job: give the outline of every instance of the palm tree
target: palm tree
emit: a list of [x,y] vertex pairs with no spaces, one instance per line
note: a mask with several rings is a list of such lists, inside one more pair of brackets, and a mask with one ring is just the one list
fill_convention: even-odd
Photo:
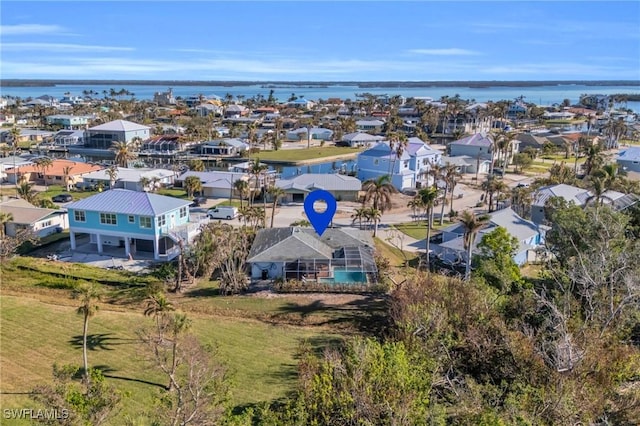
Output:
[[452,180],[452,176],[457,173],[457,167],[452,164],[446,164],[441,170],[440,175],[445,184],[445,187],[443,193],[443,197],[440,216],[440,225],[443,225],[444,217],[444,211],[447,203],[446,201],[447,193],[450,189],[453,194],[453,189],[451,188]]
[[285,191],[281,188],[274,185],[269,187],[268,192],[272,199],[273,204],[272,205],[271,225],[269,226],[272,228],[274,227],[274,223],[275,213],[276,207],[279,200],[284,194],[285,196]]
[[135,152],[133,152],[133,148],[132,144],[125,141],[123,142],[117,141],[112,144],[110,149],[115,155],[115,160],[116,164],[120,166],[125,168],[128,166],[128,162],[136,158]]
[[187,176],[184,181],[184,187],[187,192],[189,198],[193,197],[194,193],[198,192],[198,193],[202,191],[202,183],[199,177],[195,176]]
[[438,189],[430,186],[420,189],[416,197],[420,200],[420,204],[426,209],[427,219],[426,251],[427,259],[428,260],[430,249],[430,243],[431,231],[433,224],[433,213],[438,197],[439,193]]
[[106,173],[109,177],[110,181],[110,189],[113,189],[114,186],[117,178],[118,172],[118,167],[114,165],[112,165],[106,169]]
[[65,189],[68,191],[70,188],[69,182],[70,178],[70,175],[73,168],[72,166],[64,166],[62,170],[63,174],[63,178],[65,186]]
[[148,297],[146,303],[144,314],[146,316],[153,316],[155,320],[158,334],[158,340],[161,341],[163,340],[161,323],[160,319],[168,313],[175,310],[174,306],[171,303],[166,297],[164,293],[159,292]]
[[151,182],[151,181],[148,177],[144,176],[141,176],[139,180],[139,184],[142,190],[142,191],[147,192],[147,191]]
[[[253,204],[255,197],[256,192],[259,186],[260,178],[264,176],[264,175],[268,169],[268,166],[264,164],[261,164],[259,158],[257,157],[251,162],[249,170],[249,174],[253,176],[255,180],[255,184],[251,192],[251,196],[250,203]],[[264,193],[263,196],[264,199]]]
[[593,194],[587,199],[587,203],[594,201],[595,208],[597,212],[599,206],[603,203],[604,194],[607,190],[607,181],[606,177],[593,175],[589,177],[590,188]]
[[374,223],[373,237],[375,238],[377,234],[378,226],[382,216],[382,211],[379,209],[372,207],[371,207],[367,209],[366,213],[366,217]]
[[503,181],[502,180],[498,180],[494,182],[494,185],[493,190],[495,191],[496,205],[495,209],[498,210],[498,205],[502,194],[506,194],[509,190],[510,189],[507,184]]
[[101,290],[97,285],[90,283],[84,283],[75,290],[73,294],[73,297],[80,300],[81,304],[77,309],[77,313],[83,316],[83,356],[84,378],[87,383],[89,382],[89,372],[87,352],[87,342],[89,318],[95,315],[98,309],[96,302],[100,300],[101,294]]
[[416,197],[412,198],[407,204],[407,208],[408,207],[412,209],[412,216],[413,220],[417,220],[417,211],[423,208],[423,206],[420,199]]
[[34,189],[33,191],[33,185],[22,178],[18,187],[18,195],[26,201],[31,204],[35,204],[36,200],[37,200],[38,194]]
[[198,159],[194,159],[189,162],[189,169],[193,171],[203,172],[206,168],[204,163],[202,160]]
[[356,208],[351,216],[352,220],[352,223],[358,222],[359,224],[359,229],[362,229],[362,223],[363,219],[366,219],[367,215],[367,208],[363,207],[361,208]]
[[0,239],[4,238],[5,232],[5,227],[7,223],[12,221],[14,216],[10,213],[2,211],[0,211]]
[[243,179],[237,179],[233,184],[234,188],[232,189],[237,192],[239,196],[240,200],[240,208],[244,207],[243,206],[243,200],[249,196],[249,185],[247,181]]
[[450,169],[446,169],[445,178],[448,182],[451,195],[450,202],[450,211],[453,211],[453,207],[454,191],[458,183],[458,181],[462,176],[462,175],[456,166]]
[[466,210],[461,215],[459,219],[464,228],[464,247],[466,251],[466,260],[465,275],[464,279],[468,281],[470,279],[471,269],[471,255],[473,246],[478,232],[483,228],[489,224],[489,218],[487,215],[478,217],[474,215],[471,211]]
[[47,186],[46,176],[46,172],[53,164],[53,162],[51,158],[46,157],[37,158],[34,162],[37,168],[41,171],[43,179],[43,183]]
[[390,175],[384,175],[374,179],[370,179],[364,182],[362,189],[364,192],[364,197],[363,202],[366,203],[372,201],[372,207],[379,210],[383,213],[392,206],[392,194],[397,192],[396,188],[390,183]]

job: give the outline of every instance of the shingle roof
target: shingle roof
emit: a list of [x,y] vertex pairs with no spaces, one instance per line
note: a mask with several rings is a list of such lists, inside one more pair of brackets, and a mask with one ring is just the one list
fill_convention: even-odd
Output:
[[469,136],[463,138],[450,143],[452,144],[459,145],[478,146],[487,147],[492,146],[492,141],[487,136],[480,133],[476,133],[476,134]]
[[145,130],[149,130],[150,127],[132,122],[124,120],[116,120],[89,128],[88,130],[114,131],[128,131]]
[[0,204],[0,211],[11,214],[13,219],[10,222],[18,224],[32,224],[38,221],[55,214],[62,214],[65,212],[52,209],[34,207],[28,203],[19,203],[9,202],[7,203]]
[[543,187],[537,191],[533,205],[538,206],[544,206],[547,200],[552,197],[561,197],[568,202],[572,202],[579,206],[584,205],[586,201],[590,196],[590,192],[584,189],[565,184],[560,184],[556,185]]
[[149,216],[156,216],[189,205],[190,201],[151,193],[134,191],[122,189],[112,189],[73,203],[68,204],[67,209],[94,211],[110,213],[131,214]]
[[361,181],[354,177],[338,174],[303,174],[287,179],[280,179],[275,182],[275,185],[283,189],[296,188],[300,188],[311,189],[312,187],[324,189],[330,191],[334,190],[353,191],[358,191],[361,189],[362,185]]

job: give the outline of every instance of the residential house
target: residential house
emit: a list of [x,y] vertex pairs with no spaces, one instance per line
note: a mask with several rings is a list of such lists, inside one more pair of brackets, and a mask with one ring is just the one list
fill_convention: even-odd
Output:
[[25,179],[28,182],[39,182],[48,185],[60,185],[65,186],[65,176],[67,180],[66,187],[71,188],[77,183],[82,181],[82,177],[87,174],[102,169],[97,165],[93,165],[86,163],[60,159],[54,159],[49,167],[45,171],[34,164],[21,167],[16,167],[16,170],[7,170],[7,180],[11,183],[15,183],[21,179]]
[[287,102],[287,106],[289,107],[305,109],[310,109],[314,107],[315,103],[311,101],[304,98],[299,98],[292,101]]
[[174,96],[172,88],[169,88],[167,92],[154,92],[153,102],[161,106],[172,105],[176,104],[176,99]]
[[191,201],[151,193],[117,189],[112,189],[73,203],[68,204],[71,250],[77,250],[76,238],[77,234],[89,234],[89,249],[100,254],[123,257],[138,256],[150,256],[155,260],[169,261],[180,253],[180,245],[189,244],[198,232],[199,224],[190,222],[189,205]]
[[493,158],[493,141],[484,133],[477,133],[449,143],[450,157],[463,157],[466,162],[471,164],[466,169],[467,173],[489,172],[491,166],[491,162]]
[[356,126],[359,131],[375,134],[378,134],[382,132],[384,124],[384,121],[375,119],[365,119],[356,121]]
[[619,152],[616,161],[620,168],[625,171],[632,172],[640,172],[640,147],[631,147],[623,149]]
[[1,113],[0,116],[0,125],[11,124],[15,124],[16,118],[14,114]]
[[59,130],[53,137],[53,145],[58,148],[66,148],[70,146],[84,146],[84,130]]
[[65,129],[77,129],[86,127],[93,118],[93,116],[85,115],[79,116],[75,115],[63,114],[58,114],[54,115],[50,115],[46,117],[47,124],[52,125],[57,125],[61,126]]
[[333,137],[333,131],[329,129],[316,127],[309,129],[305,127],[302,127],[297,129],[289,131],[286,135],[286,139],[291,140],[297,140],[306,141],[308,138],[318,140],[331,141]]
[[[202,183],[203,189],[201,195],[205,197],[218,198],[226,198],[231,199],[237,195],[234,190],[234,183],[238,180],[243,180],[248,181],[251,187],[255,187],[255,178],[246,173],[239,173],[220,171],[205,172],[191,171],[187,171],[175,179],[175,186],[182,187],[186,178],[190,176],[195,176],[199,178]],[[259,189],[264,186],[268,186],[266,177],[259,179],[257,188]]]
[[369,232],[351,228],[329,228],[319,237],[312,228],[292,227],[263,229],[258,231],[248,256],[247,263],[250,267],[251,280],[283,279],[322,284],[372,284],[378,281],[376,264],[374,258],[374,242]]
[[150,154],[154,155],[173,154],[186,151],[190,144],[183,140],[182,135],[173,133],[175,134],[165,134],[151,137],[148,139],[143,141],[141,145],[141,154]]
[[33,164],[30,156],[15,156],[11,155],[7,157],[0,157],[0,177],[2,181],[7,181],[8,179],[7,171],[9,170],[16,169]]
[[233,104],[227,106],[224,111],[224,117],[227,118],[239,118],[248,115],[249,111],[246,107],[242,105]]
[[151,127],[124,120],[115,120],[110,122],[89,128],[85,132],[85,148],[105,149],[106,150],[111,148],[114,142],[131,142],[135,137],[142,141],[149,139]]
[[[29,142],[32,144],[37,144],[41,143],[46,142],[52,139],[55,132],[46,130],[33,129],[27,128],[20,128],[20,134],[18,137],[18,143],[24,143]],[[12,138],[11,131],[8,129],[0,131],[0,142],[14,142]]]
[[[548,219],[545,215],[545,206],[550,198],[557,197],[562,198],[568,203],[583,207],[589,203],[594,201],[593,193],[588,190],[570,185],[564,184],[558,184],[539,188],[535,194],[533,202],[531,206],[531,220],[537,224],[546,224]],[[637,203],[640,199],[636,194],[626,194],[616,191],[608,190],[602,195],[601,202],[612,207],[615,211],[623,210]]]
[[401,151],[399,157],[397,147],[391,150],[388,142],[382,142],[360,153],[357,158],[358,178],[363,181],[374,179],[384,175],[390,175],[392,184],[399,190],[418,187],[427,183],[429,178],[426,174],[431,164],[438,164],[442,153],[430,147],[418,138],[410,138],[406,148]]
[[[175,172],[165,169],[132,168],[116,167],[117,172],[113,184],[113,188],[121,188],[136,191],[149,191],[153,192],[156,189],[173,185],[175,178]],[[82,182],[77,186],[88,187],[94,187],[101,184],[103,188],[111,188],[112,181],[107,169],[101,169],[82,176]],[[148,182],[143,187],[144,181]]]
[[519,142],[519,147],[520,151],[524,151],[525,149],[529,147],[539,151],[543,149],[545,144],[549,142],[549,141],[545,136],[540,134],[526,133],[520,133],[516,135],[514,139]]
[[29,229],[37,236],[41,238],[57,232],[61,232],[69,227],[67,211],[52,209],[35,207],[23,199],[15,199],[0,203],[0,212],[11,214],[11,220],[6,223],[4,228],[5,235],[13,237],[22,229]]
[[360,180],[354,177],[340,174],[303,174],[287,179],[279,179],[275,181],[275,186],[284,190],[285,194],[281,199],[283,203],[292,202],[304,202],[304,200],[309,193],[317,189],[322,189],[331,193],[337,201],[359,201],[362,184]]
[[[483,236],[493,231],[498,227],[504,228],[509,234],[517,239],[518,247],[513,259],[519,266],[535,259],[537,248],[543,243],[544,234],[537,224],[519,217],[510,207],[490,213],[489,225],[479,231],[473,244],[472,255],[478,252],[477,245],[481,240]],[[441,233],[431,238],[431,248],[436,257],[446,263],[454,265],[466,263],[466,251],[464,247],[464,238],[465,228],[460,222],[443,229]]]
[[194,109],[199,117],[218,116],[223,115],[223,107],[215,103],[209,102],[195,106]]
[[217,139],[212,141],[208,141],[199,146],[199,152],[204,155],[236,156],[240,156],[242,153],[250,148],[249,144],[237,138],[225,138],[223,139]]
[[373,135],[363,132],[352,132],[354,133],[345,134],[342,139],[338,144],[340,145],[352,147],[370,147],[376,144],[385,139],[385,136]]

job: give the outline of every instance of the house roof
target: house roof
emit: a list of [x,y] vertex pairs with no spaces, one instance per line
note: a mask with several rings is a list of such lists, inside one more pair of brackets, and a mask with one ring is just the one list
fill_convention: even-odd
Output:
[[517,135],[516,134],[515,139],[519,141],[521,145],[536,147],[542,147],[547,140],[546,137],[541,136],[537,136],[529,133],[521,133]]
[[617,157],[617,161],[623,161],[640,162],[640,147],[630,147],[622,151],[620,151]]
[[67,205],[67,209],[94,211],[110,213],[130,214],[148,216],[156,216],[189,205],[191,201],[151,193],[127,190],[123,189],[111,189],[79,201],[71,203]]
[[384,124],[384,122],[380,120],[358,120],[357,122],[356,120],[356,125],[361,126],[365,125],[376,126],[380,126]]
[[[102,169],[99,166],[81,162],[76,162],[68,160],[57,159],[52,161],[52,165],[46,171],[46,176],[63,176],[65,167],[70,167],[69,176],[81,175]],[[40,173],[41,171],[34,163],[29,165],[20,167],[17,171],[21,174],[28,173]],[[7,174],[14,174],[15,170],[7,170]]]
[[420,139],[416,137],[412,137],[408,139],[408,144],[406,150],[411,156],[416,156],[418,153],[418,151],[422,151],[421,154],[426,155],[441,154],[440,151],[433,148]]
[[373,135],[363,132],[355,132],[344,135],[342,139],[344,141],[367,142],[371,142],[385,140],[384,136],[379,136]]
[[303,174],[287,179],[282,179],[276,180],[275,185],[285,190],[290,189],[306,190],[323,189],[330,191],[359,191],[362,186],[361,181],[357,178],[340,174]]
[[[116,181],[139,182],[142,177],[152,179],[156,177],[161,179],[167,177],[172,176],[175,172],[165,169],[150,169],[128,168],[118,167],[117,170]],[[109,181],[110,179],[106,169],[102,169],[94,172],[89,173],[83,176],[83,179],[92,179]]]
[[544,206],[548,199],[552,197],[561,197],[568,202],[572,202],[579,206],[583,206],[591,195],[591,193],[587,190],[570,185],[564,184],[541,187],[537,192],[533,204],[534,206]]
[[320,238],[312,228],[288,227],[280,228],[261,229],[257,234],[246,262],[272,262],[293,261],[299,259],[331,259],[335,250],[347,247],[373,247],[374,243],[371,237],[367,232],[352,228],[328,228]]
[[451,142],[451,145],[458,145],[475,146],[488,147],[492,146],[492,141],[488,136],[481,133],[476,133],[476,134],[469,136],[463,138],[453,142]]
[[18,224],[31,224],[44,219],[52,215],[63,214],[66,212],[58,210],[43,208],[39,208],[34,206],[22,199],[18,199],[2,203],[0,203],[0,210],[5,213],[8,213],[12,215],[12,219],[10,222]]
[[248,148],[250,145],[241,140],[236,138],[221,138],[223,139],[218,139],[206,142],[202,145],[211,146],[219,146],[223,144],[223,143],[229,146],[237,148]]
[[[395,152],[390,149],[389,143],[385,141],[378,144],[364,151],[359,154],[361,156],[365,156],[394,159],[397,158]],[[410,155],[405,149],[399,159],[400,160],[405,160],[410,159]]]
[[245,173],[219,171],[207,172],[187,171],[178,177],[176,180],[183,181],[190,176],[196,176],[202,181],[203,187],[216,188],[230,188],[231,184],[238,180],[248,179],[249,175]]
[[124,120],[115,120],[110,122],[89,128],[88,130],[113,131],[126,131],[149,130],[150,127],[136,123]]

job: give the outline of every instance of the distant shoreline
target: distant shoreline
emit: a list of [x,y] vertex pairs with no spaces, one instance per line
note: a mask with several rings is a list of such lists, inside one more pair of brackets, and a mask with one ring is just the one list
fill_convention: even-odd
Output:
[[213,86],[224,87],[253,86],[257,85],[265,87],[282,88],[298,88],[344,86],[354,86],[362,89],[373,88],[413,88],[446,87],[482,88],[501,87],[533,87],[579,85],[588,86],[640,86],[640,80],[557,80],[535,81],[374,81],[368,82],[356,81],[214,81],[168,80],[66,80],[43,79],[0,79],[0,87],[54,87],[58,85],[78,85],[93,86],[98,85],[103,86],[107,85],[122,86],[142,85],[157,86]]

